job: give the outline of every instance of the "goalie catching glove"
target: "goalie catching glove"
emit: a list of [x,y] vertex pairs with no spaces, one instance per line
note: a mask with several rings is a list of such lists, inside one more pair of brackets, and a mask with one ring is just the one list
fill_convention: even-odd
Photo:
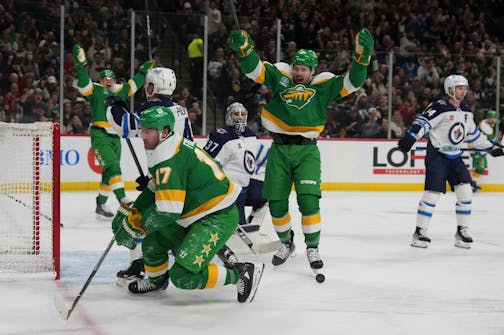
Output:
[[246,31],[242,30],[233,30],[230,34],[229,41],[228,41],[230,48],[238,54],[240,58],[244,58],[252,53],[254,47],[254,43],[250,36]]
[[370,62],[371,54],[373,53],[374,45],[374,40],[371,34],[367,28],[365,28],[355,35],[355,44],[354,48],[353,59],[355,62],[364,66],[368,66]]
[[84,50],[80,45],[76,44],[73,48],[73,55],[74,63],[77,69],[82,69],[87,65],[87,61],[86,54]]
[[132,250],[136,245],[136,239],[145,237],[147,233],[141,224],[142,214],[135,208],[127,204],[123,204],[118,210],[112,222],[112,228],[117,244],[124,246]]

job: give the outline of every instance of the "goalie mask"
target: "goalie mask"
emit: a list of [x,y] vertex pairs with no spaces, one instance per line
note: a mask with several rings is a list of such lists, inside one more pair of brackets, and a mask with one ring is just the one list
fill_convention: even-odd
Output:
[[128,138],[139,137],[140,131],[139,117],[135,114],[129,112],[129,104],[124,100],[119,97],[115,96],[116,97],[109,97],[107,100],[107,104],[106,117],[109,123],[117,134],[119,136],[123,138]]
[[235,102],[228,106],[226,113],[226,125],[233,127],[240,132],[244,132],[247,125],[247,120],[248,112],[242,103]]
[[144,87],[145,93],[147,98],[150,98],[156,94],[162,95],[171,96],[176,88],[176,76],[173,70],[169,68],[157,67],[148,71],[145,81]]
[[[460,75],[451,75],[447,77],[446,78],[444,82],[444,89],[446,94],[457,101],[461,101],[455,97],[455,87],[458,86],[466,86],[468,90],[469,88],[468,82],[467,80],[464,76]],[[451,90],[452,93],[450,93],[450,88]]]

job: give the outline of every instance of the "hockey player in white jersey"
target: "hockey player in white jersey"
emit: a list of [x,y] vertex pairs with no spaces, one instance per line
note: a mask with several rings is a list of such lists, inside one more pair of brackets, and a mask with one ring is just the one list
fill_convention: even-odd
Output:
[[428,141],[425,162],[426,169],[424,191],[418,206],[416,227],[411,244],[414,247],[427,248],[431,240],[428,232],[429,224],[440,195],[446,191],[446,182],[448,182],[454,191],[457,199],[455,207],[457,222],[457,229],[455,235],[455,246],[463,248],[470,248],[473,240],[468,231],[470,223],[472,198],[471,177],[462,159],[462,147],[465,142],[477,149],[489,150],[490,155],[496,157],[504,154],[503,149],[495,145],[480,133],[474,121],[473,114],[463,101],[468,91],[468,80],[462,75],[449,75],[444,82],[444,90],[448,96],[448,100],[439,100],[430,104],[424,112],[415,120],[407,133],[398,143],[399,149],[404,152],[409,152],[415,142],[428,133]]
[[[115,108],[110,108],[111,117],[118,119],[125,119],[127,123],[123,122],[119,125],[116,124],[117,131],[121,131],[120,134],[127,135],[121,137],[130,137],[137,136],[138,132],[135,128],[128,130],[128,124],[132,128],[138,123],[138,119],[144,110],[154,106],[163,106],[168,108],[173,114],[175,119],[174,132],[179,134],[192,141],[193,135],[190,123],[188,119],[188,113],[186,108],[172,101],[171,97],[176,88],[176,76],[173,70],[169,68],[157,67],[149,70],[145,78],[144,89],[147,101],[141,105],[137,112],[138,116],[133,114],[131,116],[121,115],[121,109]],[[139,278],[143,278],[144,272],[141,249],[141,240],[138,240],[137,247],[130,251],[130,265],[127,269],[121,270],[117,273],[117,277],[120,278],[119,285],[125,284],[120,280],[127,281]],[[140,176],[137,180],[139,184],[138,190],[143,190],[149,182],[150,176],[146,176],[142,179]],[[125,106],[125,101],[116,101],[116,105]],[[126,108],[122,113],[129,113]]]

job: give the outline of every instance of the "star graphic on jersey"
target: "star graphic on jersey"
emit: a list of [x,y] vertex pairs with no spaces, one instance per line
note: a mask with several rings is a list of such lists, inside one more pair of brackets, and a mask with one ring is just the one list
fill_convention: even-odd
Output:
[[213,234],[211,234],[211,237],[209,241],[207,242],[212,242],[214,245],[215,246],[217,242],[220,238],[219,238],[217,233]]
[[205,245],[204,244],[203,249],[201,252],[206,254],[207,257],[209,253],[212,250],[210,245],[208,244],[209,245]]
[[220,129],[216,129],[216,132],[220,134],[224,134],[227,133],[227,130],[223,128],[218,128]]
[[195,261],[194,260],[193,264],[198,264],[200,268],[203,261],[203,257],[201,255],[197,255],[199,256],[196,256]]

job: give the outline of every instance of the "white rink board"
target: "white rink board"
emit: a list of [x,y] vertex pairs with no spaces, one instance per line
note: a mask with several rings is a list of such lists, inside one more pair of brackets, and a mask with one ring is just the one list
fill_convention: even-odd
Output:
[[[397,140],[350,140],[322,139],[318,143],[321,153],[323,183],[387,183],[422,184],[424,177],[423,172],[425,151],[412,152],[406,155],[396,149]],[[62,136],[61,147],[61,182],[66,183],[99,182],[100,174],[92,170],[91,165],[98,165],[91,154],[90,138],[86,136]],[[478,183],[504,185],[504,159],[488,157],[489,173],[478,179]],[[122,158],[121,165],[124,181],[134,181],[139,175],[137,168],[125,140],[122,140]],[[145,174],[146,170],[146,158],[141,139],[134,137],[131,141]],[[470,167],[472,162],[467,152],[464,156],[466,164]],[[202,147],[206,142],[206,138],[197,138],[196,142]],[[269,147],[271,140],[262,138],[263,143]],[[418,142],[417,146],[425,147],[426,142]]]

